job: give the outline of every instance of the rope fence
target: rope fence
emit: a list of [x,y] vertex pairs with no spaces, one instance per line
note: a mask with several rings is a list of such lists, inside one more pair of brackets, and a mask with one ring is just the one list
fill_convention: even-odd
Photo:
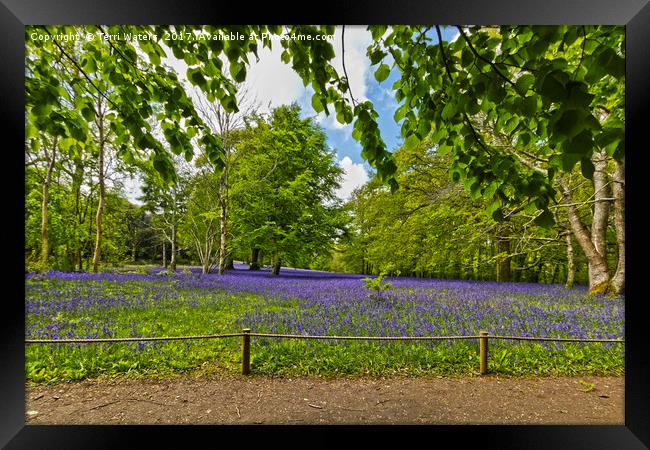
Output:
[[276,334],[264,333],[251,333],[251,329],[242,329],[242,333],[185,336],[159,337],[106,338],[88,339],[32,339],[24,340],[25,344],[66,344],[99,343],[139,342],[148,341],[168,341],[214,339],[221,338],[242,337],[242,374],[246,375],[250,373],[250,337],[282,338],[291,339],[349,340],[364,340],[369,341],[390,340],[394,341],[437,340],[462,340],[479,339],[480,369],[481,376],[488,373],[488,339],[564,342],[622,343],[626,342],[622,339],[596,339],[560,338],[490,335],[485,331],[481,331],[479,335],[441,336],[343,336],[309,335]]

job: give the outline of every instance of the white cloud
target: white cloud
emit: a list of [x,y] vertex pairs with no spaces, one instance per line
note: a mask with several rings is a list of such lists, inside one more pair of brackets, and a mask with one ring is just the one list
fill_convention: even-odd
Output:
[[386,109],[391,110],[395,110],[399,105],[395,97],[395,90],[393,90],[391,85],[391,87],[379,87],[380,92],[380,96],[379,100],[382,102],[382,106]]
[[265,47],[258,52],[259,62],[255,60],[254,56],[250,57],[251,65],[247,74],[246,84],[253,97],[257,98],[264,111],[268,107],[273,108],[297,101],[306,91],[301,79],[290,66],[281,61],[280,56],[283,50],[279,42],[274,42],[272,51]]
[[[356,102],[362,102],[368,100],[368,82],[372,74],[369,60],[366,56],[366,51],[372,40],[370,32],[367,31],[365,26],[345,26],[345,54],[343,55],[342,41],[343,29],[340,25],[335,28],[334,39],[332,43],[336,56],[331,60],[331,64],[341,76],[345,76],[343,68],[344,55],[345,59],[345,67],[351,92]],[[316,114],[315,119],[323,128],[344,132],[348,138],[352,131],[352,124],[342,124],[337,121],[334,109],[330,107],[330,114],[326,116],[324,112]],[[310,85],[307,90],[306,100],[310,103],[313,90]]]
[[345,132],[346,136],[350,136],[353,128],[352,124],[342,124],[337,121],[335,110],[331,107],[329,107],[330,113],[331,114],[327,115],[323,112],[319,113],[315,116],[315,120],[318,124],[324,128]]
[[344,171],[341,187],[336,191],[336,195],[343,200],[348,200],[353,190],[365,184],[369,178],[363,164],[355,164],[347,155],[341,161],[340,159],[339,164]]
[[136,205],[142,205],[142,202],[138,198],[143,194],[141,189],[143,185],[142,181],[138,178],[127,178],[123,184],[123,191],[127,198],[130,202]]
[[[351,26],[347,25],[345,29],[345,66],[349,79],[349,83],[352,93],[357,101],[367,101],[368,77],[373,76],[370,72],[370,62],[366,55],[367,47],[373,41],[370,32],[366,30],[366,26]],[[341,42],[342,31],[342,27],[336,27],[333,44],[336,57],[332,60],[332,64],[339,74],[343,75],[343,50]]]
[[[288,64],[283,63],[280,58],[283,49],[279,41],[273,41],[271,50],[263,47],[258,50],[259,62],[253,55],[249,55],[248,73],[244,83],[252,98],[255,98],[261,107],[261,112],[266,112],[270,109],[297,101],[304,110],[311,110],[311,97],[313,90],[311,86],[305,87],[301,79]],[[372,39],[365,26],[349,26],[345,26],[345,64],[351,90],[357,102],[367,101],[368,82],[372,74],[369,60],[366,56],[366,50]],[[341,26],[336,26],[332,44],[336,56],[330,62],[340,75],[344,77],[341,39],[343,30]],[[169,58],[163,58],[163,62],[175,69],[181,80],[186,80],[187,63],[176,59],[169,48],[162,46]],[[334,113],[328,117],[321,113],[315,117],[319,124],[326,128],[351,132],[351,125],[338,123]],[[224,71],[227,75],[227,59],[222,56],[224,63]]]

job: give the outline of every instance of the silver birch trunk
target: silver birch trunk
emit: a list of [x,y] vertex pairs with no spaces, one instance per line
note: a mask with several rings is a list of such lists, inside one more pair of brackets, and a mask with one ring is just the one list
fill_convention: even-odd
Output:
[[105,186],[104,173],[104,131],[103,112],[101,107],[101,103],[99,103],[97,116],[98,120],[99,144],[98,149],[99,153],[98,158],[98,181],[99,193],[98,204],[96,216],[96,232],[95,247],[93,256],[92,267],[93,272],[98,272],[101,258],[102,223],[102,217],[104,205]]
[[618,254],[617,265],[616,271],[611,282],[612,288],[616,293],[620,294],[624,293],[625,287],[625,171],[624,162],[616,161],[616,167],[613,178],[614,210],[615,208],[614,222]]
[[592,159],[595,169],[593,177],[594,193],[594,198],[593,215],[591,231],[592,241],[596,252],[606,261],[607,255],[607,250],[606,235],[610,209],[610,200],[603,200],[611,198],[609,182],[609,177],[607,171],[608,162],[606,153],[603,151],[594,153]]
[[171,272],[175,272],[176,268],[176,229],[175,224],[172,224],[171,229],[171,254],[170,258],[169,271]]
[[226,196],[227,192],[227,167],[225,167],[220,178],[219,194],[220,216],[220,237],[219,260],[219,274],[223,274],[225,272],[226,262],[227,236],[227,200]]
[[573,244],[572,233],[568,230],[565,236],[567,248],[567,277],[565,287],[568,289],[572,289],[574,285],[576,268],[575,267],[575,260]]
[[605,258],[597,251],[592,239],[589,231],[580,218],[578,210],[573,202],[568,187],[559,179],[558,182],[563,199],[567,205],[567,213],[570,226],[573,233],[578,243],[586,256],[588,264],[589,288],[590,292],[603,292],[608,289],[609,281],[609,273]]

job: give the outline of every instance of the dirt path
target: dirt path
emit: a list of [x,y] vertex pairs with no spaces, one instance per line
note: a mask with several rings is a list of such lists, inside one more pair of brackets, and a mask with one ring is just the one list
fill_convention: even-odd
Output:
[[314,377],[285,378],[241,377],[200,378],[182,377],[169,380],[151,380],[87,381],[49,386],[26,386],[26,424],[587,424],[624,424],[624,377],[501,378],[494,376],[462,378],[342,378],[330,379]]

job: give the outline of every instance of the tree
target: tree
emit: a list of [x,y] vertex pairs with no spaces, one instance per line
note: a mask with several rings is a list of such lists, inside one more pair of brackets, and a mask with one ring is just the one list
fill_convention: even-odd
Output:
[[[207,102],[200,91],[197,93],[198,103],[197,107],[201,115],[212,131],[220,137],[223,146],[224,158],[219,177],[219,186],[217,198],[219,205],[219,257],[218,266],[219,274],[223,274],[226,268],[226,262],[228,251],[228,193],[230,184],[228,176],[231,167],[236,161],[237,156],[234,152],[233,131],[244,127],[244,118],[255,114],[258,106],[245,89],[238,86],[237,97],[238,111],[228,111],[218,102]],[[207,241],[202,244],[202,260],[208,262],[212,243]],[[206,229],[204,236],[206,240],[212,240],[212,234]],[[210,265],[203,262],[204,270]],[[199,236],[194,234],[195,239]],[[208,220],[212,221],[211,216]]]
[[49,235],[49,216],[48,212],[50,192],[50,187],[56,162],[58,140],[55,136],[49,144],[44,136],[42,148],[45,159],[46,166],[45,171],[45,175],[42,180],[41,224],[40,231],[41,248],[40,251],[40,266],[44,269],[48,267],[49,263],[50,246]]
[[145,242],[147,231],[151,226],[150,219],[146,212],[146,208],[130,204],[126,207],[125,217],[127,233],[126,236],[132,262],[136,263],[140,254],[140,250]]
[[501,281],[557,282],[568,264],[564,254],[565,230],[544,229],[534,224],[535,215],[522,212],[511,215],[506,222],[497,222],[485,215],[486,201],[478,195],[473,197],[460,185],[447,177],[451,154],[441,155],[425,141],[410,148],[402,147],[394,152],[397,169],[395,177],[401,188],[393,194],[375,177],[365,186],[357,190],[348,204],[353,212],[355,237],[343,250],[346,255],[346,263],[351,270],[365,273],[398,272],[405,275],[465,279],[494,279]]
[[[163,179],[159,176],[158,172],[149,172],[144,175],[142,190],[142,196],[138,199],[144,202],[147,209],[159,219],[159,225],[153,224],[163,238],[163,253],[165,242],[169,242],[171,249],[170,259],[168,270],[172,272],[176,271],[178,247],[178,234],[181,222],[187,206],[188,186],[188,175],[178,174],[172,186],[167,186]],[[165,265],[165,256],[163,256],[163,265]]]
[[259,249],[272,257],[272,273],[278,274],[283,261],[303,266],[312,255],[327,251],[340,230],[336,212],[338,207],[334,192],[342,171],[335,162],[334,154],[327,148],[325,133],[309,118],[301,120],[299,107],[295,105],[275,108],[268,120],[259,117],[239,135],[235,145],[240,156],[234,177],[236,181],[232,190],[234,224],[237,244],[240,249]]
[[219,241],[218,224],[220,217],[219,207],[220,203],[220,177],[211,171],[207,170],[195,174],[191,179],[188,186],[189,194],[186,211],[183,223],[183,227],[193,244],[204,274],[208,274],[217,263],[215,255],[219,250]]
[[[200,136],[201,145],[213,164],[218,168],[222,160],[222,149],[218,140],[201,119],[174,73],[163,66],[160,59],[165,53],[159,43],[166,28],[126,26],[103,27],[99,26],[38,26],[26,28],[27,55],[26,94],[26,106],[30,133],[47,132],[51,134],[86,141],[88,130],[84,122],[92,120],[97,113],[91,97],[99,96],[104,98],[115,112],[111,126],[119,156],[127,161],[146,158],[167,183],[176,177],[171,155],[183,154],[190,160],[195,152],[190,142],[194,136]],[[52,64],[59,60],[67,71],[77,70],[76,80],[86,82],[74,84],[76,89],[91,96],[80,96],[75,110],[64,111],[60,108],[62,101],[69,99],[59,80],[61,71]],[[172,154],[152,135],[148,120],[153,114],[152,103],[158,104],[164,113],[158,119],[163,121],[164,134]],[[79,54],[69,52],[57,37],[70,36],[81,46]],[[148,33],[159,38],[128,39],[135,34],[142,36]],[[224,80],[225,88],[234,95],[235,89],[228,80]],[[106,90],[115,93],[110,100],[106,95]],[[139,54],[132,42],[138,42]],[[110,38],[119,35],[124,39]]]

